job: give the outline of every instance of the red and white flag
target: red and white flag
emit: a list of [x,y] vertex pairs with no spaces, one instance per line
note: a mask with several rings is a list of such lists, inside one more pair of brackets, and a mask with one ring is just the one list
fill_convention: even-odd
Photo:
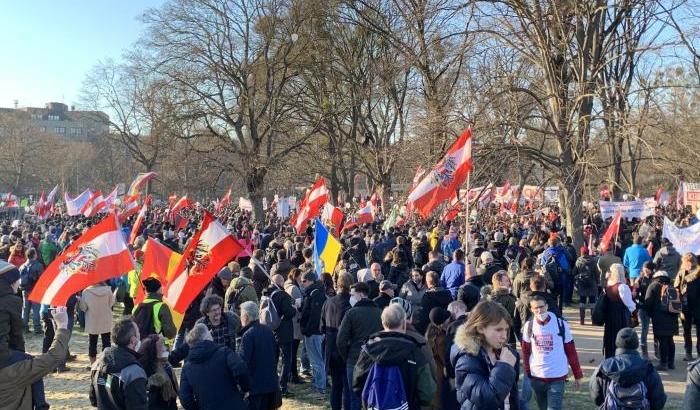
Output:
[[230,199],[232,191],[230,188],[225,195],[221,199],[221,200],[215,202],[215,210],[217,213],[221,211],[224,207],[230,204]]
[[119,186],[117,186],[108,196],[104,198],[104,204],[99,212],[104,213],[110,212],[114,209],[116,200],[118,195]]
[[128,195],[136,195],[140,194],[141,188],[151,180],[157,177],[157,173],[153,172],[149,172],[147,173],[139,173],[134,180],[130,186],[127,192]]
[[461,211],[462,207],[462,201],[459,201],[455,192],[450,200],[450,202],[446,209],[441,218],[442,222],[449,222],[456,218]]
[[143,202],[141,209],[131,230],[129,240],[129,244],[133,244],[140,230],[142,224],[144,220],[150,204],[150,196],[146,196]]
[[297,233],[301,233],[306,226],[309,220],[318,216],[321,208],[329,199],[329,192],[326,187],[324,178],[320,177],[315,183],[311,190],[307,194],[305,199],[300,205],[299,210],[291,222],[295,227]]
[[98,213],[102,208],[105,204],[105,200],[102,195],[100,190],[96,190],[91,196],[81,209],[81,213],[86,217],[91,217]]
[[37,214],[40,219],[46,219],[50,215],[53,210],[54,205],[55,197],[58,191],[58,185],[56,185],[50,192],[48,196],[44,197],[44,193],[42,190],[41,196],[37,204],[36,211]]
[[187,224],[189,220],[189,216],[185,214],[189,209],[193,209],[196,205],[190,201],[186,195],[179,200],[174,204],[170,211],[170,219],[171,223],[175,226],[175,230],[178,231],[184,228]]
[[46,207],[45,194],[43,190],[42,190],[40,194],[40,196],[35,206],[35,211],[39,219],[45,219],[48,214],[48,212],[46,212]]
[[465,181],[472,168],[472,162],[471,141],[472,131],[470,126],[450,148],[440,162],[426,175],[409,195],[407,203],[420,214],[423,218],[427,218],[438,205],[449,198]]
[[74,242],[49,265],[39,278],[29,297],[32,302],[56,306],[65,306],[70,296],[94,284],[123,275],[134,269],[134,262],[116,217],[113,213],[88,230]]
[[621,218],[621,211],[618,210],[613,218],[600,243],[600,248],[603,253],[609,248],[610,244],[614,237],[618,234],[620,226]]
[[64,194],[64,200],[66,204],[66,213],[70,216],[76,216],[81,214],[83,208],[88,201],[92,196],[93,192],[89,189],[87,189],[78,196],[74,198],[70,198],[69,194],[66,191]]
[[372,223],[374,220],[374,213],[375,211],[371,201],[362,208],[352,215],[350,219],[347,221],[342,230],[344,231],[363,224],[368,223]]
[[321,215],[321,219],[324,223],[329,221],[338,233],[340,229],[343,221],[344,215],[340,208],[336,207],[329,203],[325,203]]
[[175,276],[166,289],[164,299],[175,311],[183,314],[196,297],[219,271],[224,265],[235,258],[244,248],[230,235],[223,225],[205,209],[201,227],[194,235],[184,252],[183,257]]

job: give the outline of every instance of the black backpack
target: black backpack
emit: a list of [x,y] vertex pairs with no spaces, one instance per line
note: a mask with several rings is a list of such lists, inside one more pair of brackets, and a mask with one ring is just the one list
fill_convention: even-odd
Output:
[[549,275],[552,280],[555,288],[551,290],[554,294],[558,294],[559,289],[560,285],[560,275],[562,270],[558,262],[556,253],[552,253],[546,260],[543,260],[545,272]]
[[576,286],[579,288],[589,288],[594,287],[596,282],[595,279],[596,275],[594,269],[591,265],[591,261],[586,261],[582,268],[578,270],[578,273],[575,279]]
[[617,381],[611,380],[606,391],[605,401],[602,408],[606,410],[650,410],[650,403],[647,397],[647,389],[645,383],[641,381],[630,386],[624,387],[620,385]]

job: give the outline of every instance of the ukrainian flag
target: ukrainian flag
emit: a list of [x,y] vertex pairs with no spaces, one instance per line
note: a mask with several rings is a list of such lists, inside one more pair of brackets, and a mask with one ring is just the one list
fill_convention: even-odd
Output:
[[316,272],[319,278],[319,280],[324,272],[332,273],[337,263],[338,258],[341,252],[341,244],[336,238],[331,235],[325,226],[321,223],[320,219],[316,218],[315,223],[314,248],[314,263]]

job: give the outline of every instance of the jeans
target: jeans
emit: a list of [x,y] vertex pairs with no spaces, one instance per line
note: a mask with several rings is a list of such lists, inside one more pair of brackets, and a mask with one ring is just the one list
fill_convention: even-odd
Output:
[[312,369],[313,379],[313,383],[319,392],[325,392],[326,386],[326,374],[323,353],[323,336],[318,334],[309,336],[305,336],[304,341]]
[[110,337],[111,333],[107,332],[99,335],[97,334],[89,334],[89,341],[88,352],[90,357],[93,358],[97,356],[97,350],[98,336],[101,337],[102,349],[103,350],[111,346]]
[[34,333],[41,333],[42,329],[40,317],[40,305],[36,303],[29,301],[28,298],[30,291],[26,290],[22,290],[23,300],[23,305],[22,318],[25,329],[28,329],[29,323],[29,315],[31,310],[32,315],[32,319],[34,328]]
[[540,381],[536,379],[531,379],[530,381],[539,410],[561,410],[565,387],[565,381],[547,382]]
[[282,373],[280,379],[280,387],[283,392],[286,392],[288,389],[288,383],[290,379],[292,371],[292,357],[293,341],[283,344],[279,344],[279,349],[281,354],[282,362]]
[[347,410],[351,409],[350,396],[351,393],[344,363],[337,361],[333,361],[331,360],[329,372],[331,377],[331,390],[330,401],[332,410],[340,410],[341,407]]
[[301,341],[302,340],[296,339],[293,340],[292,353],[292,379],[296,381],[298,381],[299,377],[299,372],[297,363],[299,348]]
[[641,328],[640,346],[647,346],[648,332],[649,334],[650,317],[647,312],[643,309],[639,309],[638,311]]
[[522,383],[520,395],[520,410],[529,410],[529,403],[531,399],[532,395],[532,390],[530,380],[524,373],[522,379]]
[[305,339],[304,342],[301,346],[301,351],[300,356],[301,365],[300,367],[302,372],[307,373],[305,372],[309,372],[311,366],[310,363],[308,355],[307,346]]
[[354,369],[355,363],[347,363],[346,368],[347,377],[350,390],[350,410],[360,410],[361,406],[361,400],[360,396],[356,394],[353,390],[353,379]]

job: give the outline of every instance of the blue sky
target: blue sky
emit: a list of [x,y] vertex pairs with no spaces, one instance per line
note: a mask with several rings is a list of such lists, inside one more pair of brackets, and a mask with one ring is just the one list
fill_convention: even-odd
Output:
[[66,1],[34,0],[24,1],[0,0],[0,82],[0,107],[12,107],[15,99],[19,101],[19,106],[34,106],[43,107],[46,102],[53,101],[63,102],[69,105],[77,104],[83,78],[93,65],[100,60],[111,58],[118,60],[124,50],[137,40],[144,28],[138,18],[147,9],[161,5],[165,0],[70,0]]

